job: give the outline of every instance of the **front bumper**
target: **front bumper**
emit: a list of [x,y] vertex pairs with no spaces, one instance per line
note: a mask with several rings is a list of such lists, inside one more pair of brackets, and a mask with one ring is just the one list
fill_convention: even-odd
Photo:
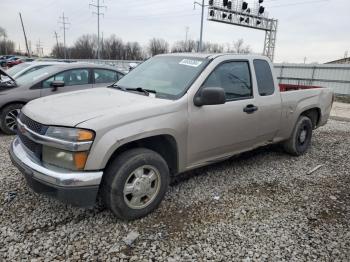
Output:
[[9,152],[12,162],[23,174],[27,180],[27,184],[37,193],[43,193],[47,195],[52,196],[63,202],[78,206],[91,206],[95,204],[99,187],[103,173],[102,171],[94,172],[77,172],[61,169],[50,169],[45,167],[37,160],[29,154],[21,143],[18,137],[12,142]]

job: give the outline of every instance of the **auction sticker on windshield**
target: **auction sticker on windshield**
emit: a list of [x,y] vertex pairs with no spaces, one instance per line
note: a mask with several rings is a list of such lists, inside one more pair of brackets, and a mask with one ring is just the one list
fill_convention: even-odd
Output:
[[186,59],[184,59],[180,61],[179,64],[190,66],[195,67],[197,67],[202,64],[202,61],[198,60]]

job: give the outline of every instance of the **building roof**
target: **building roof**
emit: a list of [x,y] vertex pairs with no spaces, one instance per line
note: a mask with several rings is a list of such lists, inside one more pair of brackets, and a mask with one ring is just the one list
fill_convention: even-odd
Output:
[[326,64],[350,64],[350,57],[346,57],[344,58],[332,61],[325,63]]

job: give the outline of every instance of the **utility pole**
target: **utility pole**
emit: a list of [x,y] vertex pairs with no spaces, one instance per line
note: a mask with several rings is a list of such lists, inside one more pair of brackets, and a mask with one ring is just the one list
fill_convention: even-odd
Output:
[[27,38],[23,22],[22,17],[20,12],[19,14],[20,18],[23,31],[25,41],[27,53],[29,58],[30,56],[31,58],[31,56],[28,46]]
[[67,23],[68,19],[66,16],[65,18],[64,11],[62,17],[59,17],[59,19],[60,19],[58,23],[62,24],[63,33],[64,43],[64,58],[67,59],[66,41],[66,30],[68,30],[67,25],[71,24],[68,21]]
[[186,44],[188,40],[188,36],[189,28],[187,25],[186,27],[185,31],[186,30],[185,42]]
[[43,55],[43,52],[42,43],[39,38],[39,42],[38,40],[36,47],[37,51],[37,54],[39,57]]
[[59,48],[58,37],[59,37],[56,31],[54,31],[55,36],[54,36],[56,39],[57,53],[57,58],[59,58],[60,53],[59,50],[60,52]]
[[202,52],[202,47],[203,31],[203,27],[204,13],[204,9],[207,5],[204,4],[204,0],[202,0],[202,3],[196,2],[194,2],[194,10],[196,4],[200,6],[201,8],[201,21],[200,34],[200,38],[198,48],[198,52]]
[[89,8],[91,6],[95,8],[96,8],[97,11],[92,13],[97,15],[97,58],[100,59],[100,17],[101,15],[104,16],[104,13],[101,12],[101,9],[106,9],[107,7],[108,6],[100,5],[100,0],[97,0],[97,4],[93,3],[95,2],[89,4]]
[[103,55],[103,47],[104,35],[102,31],[101,47],[101,52]]

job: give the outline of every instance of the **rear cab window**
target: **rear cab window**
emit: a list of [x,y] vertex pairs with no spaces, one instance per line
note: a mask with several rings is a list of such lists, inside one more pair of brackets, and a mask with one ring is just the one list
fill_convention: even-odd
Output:
[[259,59],[255,59],[253,63],[254,63],[254,67],[257,81],[259,95],[262,96],[268,96],[274,94],[275,90],[274,82],[271,70],[269,63],[265,60]]

